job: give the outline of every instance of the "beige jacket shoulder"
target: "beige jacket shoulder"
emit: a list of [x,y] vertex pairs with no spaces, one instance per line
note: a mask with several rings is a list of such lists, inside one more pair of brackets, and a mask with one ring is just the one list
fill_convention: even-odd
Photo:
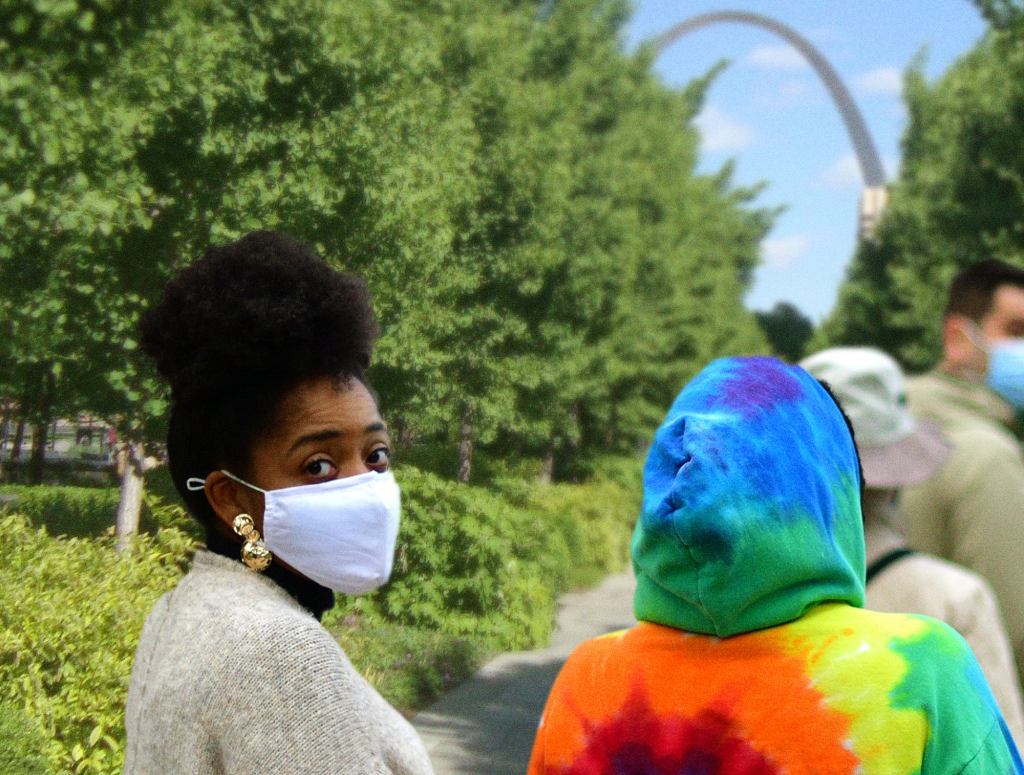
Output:
[[[997,602],[988,584],[978,575],[954,564],[926,554],[913,554],[897,561],[880,572],[867,586],[865,608],[883,612],[924,614],[941,620],[953,627],[964,637],[977,659],[1018,745],[1024,743],[1024,710],[1017,672]],[[866,560],[869,565],[890,551],[904,546],[905,542],[896,530],[879,518],[869,516],[865,524]]]
[[977,572],[991,585],[1004,615],[1019,674],[1024,674],[1024,449],[1010,429],[1014,411],[1004,400],[983,386],[971,384],[936,372],[908,381],[907,395],[914,414],[939,424],[953,447],[950,457],[936,476],[922,485],[905,490],[902,503],[907,525],[907,538],[912,548],[935,554]]
[[358,674],[332,636],[281,587],[226,557],[199,551],[189,574],[156,604],[143,629],[133,665],[126,712],[126,775],[237,775],[272,772],[300,775],[429,775],[433,772],[424,748],[412,727]]

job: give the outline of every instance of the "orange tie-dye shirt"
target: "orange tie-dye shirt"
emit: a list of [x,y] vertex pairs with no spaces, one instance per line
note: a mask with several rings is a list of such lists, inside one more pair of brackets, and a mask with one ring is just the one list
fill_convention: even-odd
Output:
[[[843,604],[822,605],[800,620],[777,628],[721,639],[648,623],[587,642],[570,657],[553,687],[539,727],[528,775],[906,775],[914,773],[974,773],[990,775],[1021,772],[998,716],[977,681],[972,687],[973,657],[955,632],[927,618],[867,612]],[[926,663],[915,662],[921,648],[930,653]]]
[[644,469],[643,503],[632,541],[637,627],[585,643],[570,657],[551,691],[537,735],[528,775],[1001,775],[1024,772],[1020,759],[973,655],[955,632],[933,619],[863,611],[864,543],[860,501],[862,481],[855,444],[841,410],[825,388],[802,369],[766,357],[722,359],[711,363],[681,391],[655,435]]

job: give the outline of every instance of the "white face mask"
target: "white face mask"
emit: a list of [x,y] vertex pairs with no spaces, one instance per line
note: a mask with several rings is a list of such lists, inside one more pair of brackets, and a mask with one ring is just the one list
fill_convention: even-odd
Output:
[[227,471],[221,471],[229,478],[264,494],[263,540],[272,553],[310,579],[337,592],[354,595],[367,593],[385,584],[391,575],[400,517],[400,491],[391,472],[373,472],[315,484],[297,486],[267,491],[246,482]]

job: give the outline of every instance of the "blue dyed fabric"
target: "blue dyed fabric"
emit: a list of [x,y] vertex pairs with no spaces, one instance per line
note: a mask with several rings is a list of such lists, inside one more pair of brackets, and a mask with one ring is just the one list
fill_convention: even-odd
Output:
[[812,605],[831,600],[863,605],[864,548],[859,493],[859,469],[853,440],[837,405],[819,383],[802,369],[767,357],[721,359],[710,364],[681,391],[657,432],[644,469],[644,501],[633,539],[633,560],[638,582],[635,607],[638,618],[691,631],[722,636],[769,627],[797,618]]

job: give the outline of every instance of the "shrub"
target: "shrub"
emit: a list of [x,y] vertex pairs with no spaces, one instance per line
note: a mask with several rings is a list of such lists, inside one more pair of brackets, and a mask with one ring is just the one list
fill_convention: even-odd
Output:
[[349,601],[335,616],[355,611],[382,620],[473,638],[492,649],[527,648],[543,640],[550,629],[557,589],[564,583],[570,559],[563,535],[548,528],[539,514],[515,508],[486,490],[457,484],[409,467],[403,467],[398,474],[403,490],[403,518],[392,581],[374,595]]
[[0,488],[0,493],[13,496],[16,500],[8,510],[15,510],[30,520],[33,525],[46,528],[51,535],[65,535],[74,537],[95,536],[100,535],[114,525],[119,499],[118,488],[100,488],[42,485],[8,485]]
[[619,463],[632,473],[633,487],[612,481],[573,485],[545,485],[507,478],[490,490],[457,484],[407,466],[397,471],[403,490],[403,519],[392,582],[370,597],[344,601],[330,617],[332,622],[354,613],[371,622],[391,622],[472,639],[485,650],[526,649],[544,643],[550,632],[557,595],[565,589],[591,582],[627,563],[630,529],[639,510],[639,466],[631,459]]
[[592,584],[609,572],[619,570],[628,563],[631,531],[640,509],[639,478],[638,473],[636,487],[627,488],[613,481],[592,482],[582,485],[558,484],[532,490],[527,501],[529,508],[543,514],[561,530],[566,539],[573,562],[569,566],[568,586],[578,587]]
[[141,536],[132,551],[118,555],[112,549],[112,539],[52,538],[43,530],[32,527],[23,515],[0,515],[0,640],[0,702],[12,702],[26,709],[29,716],[42,726],[49,740],[46,751],[52,765],[61,772],[110,775],[119,772],[123,755],[123,713],[131,662],[142,624],[157,598],[177,583],[191,554],[192,542],[178,530],[161,530],[155,537]]
[[[490,489],[461,485],[406,466],[397,473],[403,488],[403,520],[392,583],[371,596],[341,600],[324,622],[344,646],[354,664],[390,700],[405,711],[419,707],[468,674],[490,652],[543,644],[550,632],[558,592],[622,566],[639,498],[635,475],[582,485],[545,485],[505,479]],[[0,514],[0,714],[6,726],[0,725],[0,772],[22,772],[5,766],[4,754],[22,758],[29,767],[42,749],[51,771],[104,775],[120,772],[124,746],[123,713],[131,664],[141,626],[157,598],[177,582],[190,562],[196,541],[177,526],[196,528],[181,506],[148,496],[148,517],[160,527],[140,536],[129,553],[115,554],[109,529],[92,538],[52,536],[53,525],[84,525],[89,520],[75,509],[101,511],[117,491],[36,486],[18,503],[31,511],[32,519],[20,513]],[[624,470],[639,468],[630,460]]]
[[23,711],[21,707],[10,703],[0,703],[0,771],[6,775],[49,775],[52,771],[43,752],[47,744],[47,739],[40,724]]
[[350,615],[343,620],[336,620],[328,627],[360,673],[393,705],[407,715],[429,703],[447,689],[463,680],[474,672],[484,654],[480,644],[470,639],[455,637],[437,631],[384,622],[373,622]]
[[[120,493],[117,487],[98,488],[57,485],[5,485],[0,488],[0,496],[10,496],[14,501],[0,510],[16,511],[29,519],[34,526],[46,528],[52,536],[93,537],[105,535],[112,530],[115,523]],[[189,516],[176,497],[166,500],[158,494],[147,492],[144,498],[140,528],[144,532],[153,533],[162,527],[173,527],[199,540],[202,531],[197,522]]]

